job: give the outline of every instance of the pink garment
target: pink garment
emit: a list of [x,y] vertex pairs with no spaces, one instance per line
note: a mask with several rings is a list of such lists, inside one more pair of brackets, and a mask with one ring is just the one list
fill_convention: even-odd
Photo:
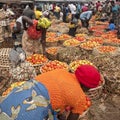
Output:
[[88,11],[88,7],[87,6],[83,6],[82,8],[82,12]]
[[99,3],[96,3],[96,8],[98,11],[99,6],[101,6],[101,3],[97,2]]

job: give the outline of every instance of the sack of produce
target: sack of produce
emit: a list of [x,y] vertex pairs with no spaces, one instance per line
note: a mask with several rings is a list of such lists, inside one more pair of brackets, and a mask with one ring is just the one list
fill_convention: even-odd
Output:
[[34,40],[38,40],[41,36],[42,34],[41,30],[37,30],[36,28],[38,24],[38,22],[39,21],[35,20],[33,21],[33,25],[28,28],[27,31],[29,37]]
[[75,59],[79,58],[80,55],[81,57],[80,50],[78,47],[67,47],[63,48],[61,47],[58,51],[57,55],[57,59],[61,61],[67,62],[68,64],[72,61],[77,60]]

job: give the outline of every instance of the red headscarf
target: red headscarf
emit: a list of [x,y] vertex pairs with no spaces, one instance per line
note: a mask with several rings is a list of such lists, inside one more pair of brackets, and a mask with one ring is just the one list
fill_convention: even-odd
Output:
[[79,67],[78,67],[75,72],[76,77],[80,83],[89,88],[94,88],[98,86],[99,84],[100,78],[100,74],[97,69],[93,66],[89,65],[83,65]]

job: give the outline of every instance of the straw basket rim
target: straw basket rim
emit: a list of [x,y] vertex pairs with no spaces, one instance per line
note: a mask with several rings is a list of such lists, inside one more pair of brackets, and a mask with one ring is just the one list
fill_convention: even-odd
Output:
[[32,66],[34,67],[41,66],[50,61],[49,60],[48,58],[46,61],[46,62],[39,64],[32,64],[31,62],[27,61],[30,63],[31,63]]
[[47,52],[48,49],[53,48],[59,48],[57,49],[62,48],[60,46],[56,47],[58,46],[53,46],[46,48],[46,50],[47,54],[54,55],[56,55],[58,51],[57,50],[56,54],[52,54]]
[[105,80],[102,74],[101,77],[102,83],[98,86],[96,88],[92,88],[87,91],[90,92],[92,91],[95,90],[102,88],[105,84]]
[[[90,50],[91,51],[95,48],[99,46],[101,46],[101,44],[96,42],[98,45],[92,48],[88,48],[82,47],[82,44],[87,43],[88,41],[85,41],[86,42],[82,42],[79,46],[81,48],[85,50]],[[93,41],[89,41],[90,42],[91,42]]]
[[90,109],[89,108],[85,111],[80,115],[79,114],[79,119],[84,117],[89,111]]
[[[76,60],[69,63],[69,69],[73,74],[76,70],[73,70],[71,68],[71,64],[75,62],[78,62],[78,61],[83,61],[83,60]],[[79,65],[78,67],[83,65],[91,65],[94,66],[96,68],[96,66],[91,61],[84,59],[84,62],[85,60],[88,62],[90,62],[88,64],[81,64],[81,65]],[[90,64],[89,64],[90,63]],[[76,69],[77,69],[77,68]]]

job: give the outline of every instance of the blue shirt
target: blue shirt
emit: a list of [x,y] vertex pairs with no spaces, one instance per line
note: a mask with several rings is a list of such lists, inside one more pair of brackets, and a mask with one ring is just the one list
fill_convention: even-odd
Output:
[[115,24],[114,23],[110,23],[108,28],[111,30],[115,30]]
[[90,20],[90,19],[92,16],[92,11],[84,11],[86,12],[82,12],[80,15],[80,19],[83,20]]

